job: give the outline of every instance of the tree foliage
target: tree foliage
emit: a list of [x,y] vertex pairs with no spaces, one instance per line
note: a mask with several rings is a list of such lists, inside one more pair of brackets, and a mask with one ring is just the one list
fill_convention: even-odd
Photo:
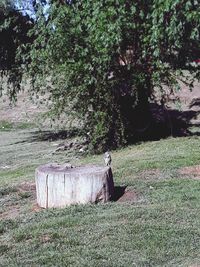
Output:
[[22,72],[20,69],[22,62],[22,57],[17,57],[18,49],[21,48],[21,52],[25,54],[27,53],[27,47],[25,48],[26,44],[32,41],[32,38],[28,34],[29,30],[33,28],[33,21],[26,15],[22,15],[22,13],[15,8],[14,1],[2,1],[0,5],[0,66],[1,76],[3,80],[7,75],[8,94],[11,99],[15,98],[17,93],[20,89],[20,85],[22,78]]
[[52,101],[54,112],[58,115],[65,112],[69,104],[71,109],[84,124],[84,130],[89,139],[92,149],[99,150],[121,146],[134,139],[136,129],[142,125],[140,120],[145,121],[148,113],[148,103],[155,100],[158,92],[161,96],[161,103],[165,102],[168,96],[178,89],[178,82],[180,78],[192,86],[192,80],[188,80],[185,74],[189,71],[193,74],[193,78],[198,77],[198,68],[185,71],[188,63],[200,56],[199,37],[200,30],[199,3],[195,0],[111,0],[99,1],[95,0],[75,1],[58,1],[54,0],[49,3],[48,11],[44,14],[42,6],[38,8],[34,27],[30,34],[36,36],[23,62],[26,66],[26,70],[32,78],[32,87],[35,93],[47,93]]

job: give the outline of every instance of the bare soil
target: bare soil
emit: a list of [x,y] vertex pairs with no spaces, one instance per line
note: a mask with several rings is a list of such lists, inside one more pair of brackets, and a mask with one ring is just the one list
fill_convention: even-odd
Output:
[[189,106],[194,99],[198,99],[200,96],[200,84],[199,82],[195,82],[194,85],[194,87],[191,92],[188,87],[183,84],[181,85],[181,89],[178,93],[177,91],[177,95],[180,99],[180,101],[189,107]]
[[8,207],[6,212],[1,213],[0,215],[0,219],[13,219],[19,216],[20,212],[20,206],[18,205],[14,206],[16,205],[12,205]]
[[20,184],[17,186],[17,187],[19,191],[24,192],[28,192],[32,193],[36,192],[36,187],[35,183],[29,182],[24,182]]
[[28,212],[37,212],[41,210],[41,208],[37,205],[36,198],[36,188],[35,183],[31,182],[24,182],[17,185],[16,186],[16,192],[9,193],[15,198],[18,199],[16,203],[10,202],[6,205],[6,211],[1,213],[0,214],[0,219],[13,219],[18,217],[22,214],[23,214],[25,210],[28,210]]
[[33,122],[38,116],[40,114],[46,111],[44,105],[39,105],[35,103],[30,98],[29,94],[26,92],[22,92],[18,94],[17,102],[15,103],[11,103],[7,96],[7,95],[2,96],[2,98],[0,98],[0,120],[3,121],[8,121],[12,123],[27,122]]
[[138,193],[136,191],[132,190],[126,190],[124,194],[116,201],[119,202],[134,202],[138,201],[139,197]]
[[180,174],[185,175],[189,175],[189,177],[197,179],[200,179],[200,165],[195,165],[197,166],[193,166],[185,167],[180,170]]

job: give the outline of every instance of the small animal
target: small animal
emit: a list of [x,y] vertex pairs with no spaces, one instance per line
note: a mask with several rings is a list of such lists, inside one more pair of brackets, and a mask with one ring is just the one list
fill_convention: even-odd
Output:
[[104,161],[106,165],[106,166],[110,166],[111,164],[112,159],[111,158],[111,154],[110,156],[109,152],[105,152],[104,155]]

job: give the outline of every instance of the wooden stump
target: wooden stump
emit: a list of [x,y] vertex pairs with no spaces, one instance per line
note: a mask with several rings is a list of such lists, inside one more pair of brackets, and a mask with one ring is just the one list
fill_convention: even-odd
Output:
[[109,167],[89,165],[74,168],[64,165],[52,164],[49,164],[38,167],[36,170],[35,176],[36,182],[37,202],[40,207],[46,208],[59,207],[63,207],[67,206],[71,204],[83,204],[90,203],[105,202],[109,201],[112,197],[114,192],[114,186],[111,168]]

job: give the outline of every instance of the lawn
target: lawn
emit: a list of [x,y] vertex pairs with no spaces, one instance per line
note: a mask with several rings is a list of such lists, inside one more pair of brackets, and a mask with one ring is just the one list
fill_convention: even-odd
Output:
[[[83,155],[73,149],[53,153],[61,140],[48,139],[34,129],[26,127],[22,128],[5,127],[6,123],[0,133],[0,238],[0,266],[105,266],[113,267],[148,266],[195,266],[200,265],[200,180],[191,173],[183,174],[182,169],[187,166],[199,165],[200,159],[199,149],[200,138],[195,136],[191,137],[173,138],[157,141],[141,143],[112,152],[113,163],[112,168],[116,187],[126,187],[125,194],[130,193],[128,198],[104,204],[72,206],[62,209],[39,209],[36,204],[34,180],[34,169],[41,164],[49,162],[70,162],[76,165],[91,163],[103,164],[102,156]],[[70,137],[72,141],[78,137]]]

